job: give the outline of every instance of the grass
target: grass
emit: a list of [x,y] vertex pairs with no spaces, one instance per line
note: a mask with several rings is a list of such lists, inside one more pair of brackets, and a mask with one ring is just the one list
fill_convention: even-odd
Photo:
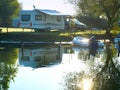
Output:
[[[87,30],[84,32],[79,30],[75,32],[69,31],[62,31],[58,32],[58,30],[53,30],[50,32],[44,32],[44,34],[47,33],[51,34],[52,31],[53,34],[57,34],[62,33],[59,35],[68,35],[69,33],[80,34],[104,34],[105,32],[105,30]],[[33,32],[35,33],[33,29],[29,29],[17,28],[2,28],[2,32],[0,33],[18,33],[16,32],[23,33],[28,33],[26,32],[32,33],[30,32],[34,33]],[[40,33],[42,33],[41,31]]]
[[2,33],[13,32],[33,32],[33,30],[32,29],[28,29],[18,28],[2,28]]
[[[30,29],[14,28],[2,28],[1,35],[0,33],[0,38],[2,38],[2,40],[13,40],[17,41],[20,40],[24,41],[22,40],[27,41],[54,41],[52,42],[57,41],[71,41],[73,37],[73,36],[77,36],[90,37],[92,35],[105,35],[105,32],[107,31],[103,30],[91,30],[79,31],[81,30],[76,31],[72,32],[74,31],[61,31],[53,30],[49,32],[34,32],[34,30]],[[110,31],[113,33],[116,32],[114,33],[119,33],[120,31],[112,31],[114,30]]]

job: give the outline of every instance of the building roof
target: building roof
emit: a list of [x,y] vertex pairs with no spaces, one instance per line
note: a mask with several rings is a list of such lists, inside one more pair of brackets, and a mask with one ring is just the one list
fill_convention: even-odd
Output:
[[66,16],[70,16],[70,15],[59,12],[60,11],[46,9],[36,9],[36,10],[44,13],[50,15],[61,15]]

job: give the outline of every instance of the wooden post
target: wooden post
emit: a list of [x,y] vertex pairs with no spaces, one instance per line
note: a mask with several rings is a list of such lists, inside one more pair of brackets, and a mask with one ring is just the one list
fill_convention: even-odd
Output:
[[2,28],[0,28],[0,33],[2,33]]
[[61,60],[62,59],[61,56],[61,43],[60,41],[58,48],[58,59]]
[[22,52],[21,50],[22,54],[22,58],[24,58],[24,42],[22,40],[21,45],[21,46]]
[[7,34],[8,32],[8,26],[7,28]]

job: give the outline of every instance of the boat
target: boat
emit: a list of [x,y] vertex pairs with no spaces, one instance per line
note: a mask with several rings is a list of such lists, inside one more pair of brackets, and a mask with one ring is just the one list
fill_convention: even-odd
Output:
[[[72,41],[73,41],[73,44],[78,46],[88,48],[89,46],[89,42],[92,37],[93,39],[93,35],[90,39],[79,36],[75,36]],[[97,41],[98,45],[99,48],[103,48],[104,47],[104,43],[101,41]]]

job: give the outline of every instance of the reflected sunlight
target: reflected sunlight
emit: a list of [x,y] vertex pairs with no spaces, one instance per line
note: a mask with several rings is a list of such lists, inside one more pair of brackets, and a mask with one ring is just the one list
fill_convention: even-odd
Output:
[[80,41],[85,42],[87,42],[85,43],[89,42],[89,39],[86,38]]
[[91,90],[92,88],[92,79],[87,78],[83,78],[82,82],[82,86],[83,90]]
[[75,72],[79,71],[78,72],[83,70],[84,71],[88,71],[88,65],[87,65],[83,62],[79,60],[77,54],[76,53],[74,54],[64,54],[62,58],[62,68],[65,68],[63,70],[67,72],[72,71],[77,71]]

